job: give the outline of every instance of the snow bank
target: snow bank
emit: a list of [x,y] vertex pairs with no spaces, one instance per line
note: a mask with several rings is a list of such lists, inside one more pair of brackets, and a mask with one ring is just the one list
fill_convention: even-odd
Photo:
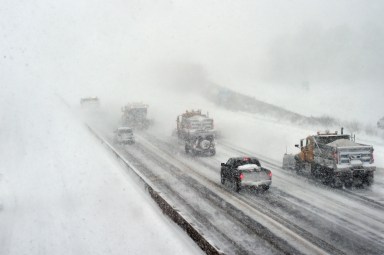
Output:
[[202,252],[182,230],[170,221],[153,202],[125,173],[121,167],[71,114],[64,104],[46,89],[10,85],[5,87],[4,92],[1,97],[0,112],[3,121],[0,134],[0,205],[0,254],[201,254]]

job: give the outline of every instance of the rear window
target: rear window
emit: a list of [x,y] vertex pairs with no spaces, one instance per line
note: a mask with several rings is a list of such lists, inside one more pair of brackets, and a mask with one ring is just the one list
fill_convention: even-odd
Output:
[[235,164],[237,165],[235,166],[239,166],[249,164],[256,164],[257,166],[261,166],[259,161],[257,159],[249,158],[243,158],[245,159],[237,160]]

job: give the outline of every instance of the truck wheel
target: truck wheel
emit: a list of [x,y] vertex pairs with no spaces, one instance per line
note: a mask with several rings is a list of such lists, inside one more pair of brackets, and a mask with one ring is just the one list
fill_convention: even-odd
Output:
[[297,175],[301,175],[302,173],[301,166],[302,168],[301,164],[295,164],[295,170]]
[[318,173],[318,168],[317,164],[311,164],[311,175],[314,177],[316,177]]
[[239,192],[240,190],[240,183],[239,182],[235,180],[233,184],[233,188],[235,192]]
[[264,191],[269,190],[270,186],[268,185],[262,187]]
[[367,174],[369,175],[367,176],[365,181],[368,186],[371,186],[373,184],[374,180],[374,175],[372,172],[371,174]]
[[353,181],[346,181],[344,184],[345,187],[347,188],[351,188],[353,185]]
[[335,188],[339,189],[337,188],[342,188],[343,184],[340,178],[338,177],[333,177],[331,184],[331,187]]

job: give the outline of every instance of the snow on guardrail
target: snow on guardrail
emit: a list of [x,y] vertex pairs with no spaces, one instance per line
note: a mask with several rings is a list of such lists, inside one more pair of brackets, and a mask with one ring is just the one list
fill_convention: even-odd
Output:
[[122,157],[119,152],[115,150],[111,144],[106,141],[93,129],[87,124],[85,124],[88,130],[110,151],[137,177],[141,184],[143,184],[145,189],[149,193],[151,197],[158,205],[165,214],[185,231],[206,254],[210,255],[223,254],[220,250],[213,245],[210,241],[205,238],[203,234],[199,231],[197,227],[190,223],[185,216],[184,216],[175,208],[154,188],[152,183],[144,176],[129,162]]

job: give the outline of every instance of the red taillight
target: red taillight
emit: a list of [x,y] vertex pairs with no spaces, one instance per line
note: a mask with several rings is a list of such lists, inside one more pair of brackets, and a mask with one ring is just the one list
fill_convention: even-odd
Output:
[[243,180],[244,178],[244,176],[242,172],[240,175],[240,180]]
[[272,177],[272,173],[271,170],[268,174],[269,177]]

